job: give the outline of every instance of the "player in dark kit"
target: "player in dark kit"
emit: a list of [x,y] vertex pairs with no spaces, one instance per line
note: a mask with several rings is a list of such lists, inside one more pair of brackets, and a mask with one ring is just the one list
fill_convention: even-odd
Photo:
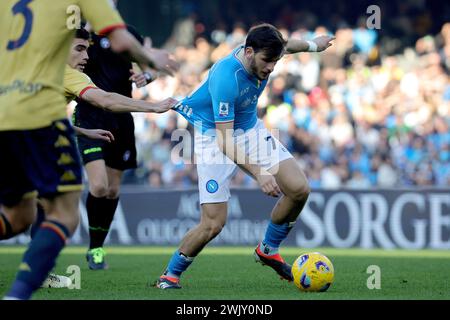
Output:
[[[78,145],[85,168],[87,172],[89,183],[89,192],[86,204],[89,226],[89,232],[90,240],[89,249],[86,256],[90,270],[100,270],[108,267],[105,261],[103,245],[113,219],[118,203],[121,180],[124,170],[137,167],[133,116],[129,113],[113,113],[96,107],[83,100],[79,100],[74,113],[74,124],[79,127],[90,129],[100,128],[111,132],[116,140],[110,143],[99,140],[91,139],[85,136],[77,136]],[[92,43],[88,50],[89,60],[84,71],[98,87],[107,92],[112,92],[131,97],[132,87],[132,81],[145,85],[153,79],[149,72],[138,75],[132,74],[132,64],[111,50],[108,38],[91,33]],[[129,32],[134,35],[139,42],[143,43],[143,39],[134,28],[128,27]]]

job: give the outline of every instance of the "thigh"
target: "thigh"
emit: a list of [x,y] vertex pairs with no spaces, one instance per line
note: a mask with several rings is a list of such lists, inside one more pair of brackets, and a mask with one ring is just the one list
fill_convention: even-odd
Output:
[[[81,192],[77,191],[78,192],[68,192],[60,194],[55,197],[51,199],[45,199],[41,201],[46,209],[46,218],[49,220],[53,220],[58,222],[64,225],[68,230],[71,234],[75,231],[78,226],[79,222],[79,212],[78,207],[80,199]],[[63,234],[61,238],[66,238]]]
[[[295,194],[299,191],[308,189],[308,182],[306,177],[303,171],[297,162],[294,158],[289,158],[279,163],[275,171],[272,167],[272,169],[268,171],[274,175],[277,183],[284,194],[289,196]],[[273,172],[270,171],[273,170]]]
[[[37,209],[37,201],[35,197],[31,198],[23,198],[16,204],[12,207],[2,206],[0,204],[0,211],[4,213],[12,227],[14,233],[18,233],[24,231],[23,227],[27,227],[35,221]],[[0,228],[2,228],[0,220]]]
[[26,156],[23,150],[18,150],[17,146],[23,146],[25,143],[25,138],[23,133],[19,131],[4,131],[0,133],[0,149],[2,154],[0,157],[0,203],[7,207],[13,207],[19,204],[24,197],[36,196],[37,192],[36,188],[27,174],[28,171],[25,157]]
[[277,172],[278,164],[288,159],[293,159],[293,157],[286,147],[268,130],[264,126],[261,121],[258,121],[257,125],[252,129],[248,131],[245,135],[240,136],[237,140],[240,147],[245,149],[251,163],[256,164],[263,168],[265,170],[269,171],[273,174]]
[[86,164],[85,167],[88,177],[89,186],[90,190],[95,189],[96,189],[96,186],[102,186],[106,189],[107,188],[109,183],[108,180],[107,168],[104,160],[102,159],[98,160],[92,161]]
[[25,187],[24,191],[30,192],[36,190],[40,198],[52,198],[62,193],[82,190],[82,177],[81,164],[74,137],[74,131],[68,120],[63,120],[55,121],[51,126],[35,130],[17,131],[11,133],[11,139],[18,139],[14,142],[10,141],[10,148],[21,169],[15,173],[20,177],[21,181],[24,177],[28,178],[26,182],[17,182],[13,184],[17,188]]
[[123,171],[112,168],[111,168],[107,166],[106,169],[108,179],[108,183],[109,189],[114,190],[117,194],[120,187],[123,174]]

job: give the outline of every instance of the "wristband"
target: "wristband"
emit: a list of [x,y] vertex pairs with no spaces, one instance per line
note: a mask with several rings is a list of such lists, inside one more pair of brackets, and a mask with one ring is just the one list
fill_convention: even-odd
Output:
[[313,41],[306,41],[308,44],[309,45],[308,52],[317,52],[318,47],[316,43]]
[[149,72],[144,72],[143,74],[147,82],[147,84],[153,81],[154,80],[153,75]]

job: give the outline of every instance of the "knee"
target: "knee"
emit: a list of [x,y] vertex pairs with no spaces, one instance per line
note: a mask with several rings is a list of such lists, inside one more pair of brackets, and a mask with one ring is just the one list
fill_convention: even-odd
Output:
[[108,190],[109,192],[107,185],[103,183],[94,182],[90,184],[90,193],[95,197],[99,198],[106,197],[108,194]]
[[57,222],[65,226],[68,231],[70,236],[74,233],[77,228],[79,224],[80,219],[80,215],[78,207],[79,202],[80,194],[79,192],[73,192],[71,193],[62,195],[58,197],[50,203],[50,209],[47,213],[47,220],[52,220]]
[[80,220],[79,213],[77,212],[73,214],[69,217],[69,218],[65,225],[68,229],[70,237],[75,232],[79,224]]
[[300,183],[294,187],[288,192],[287,196],[291,198],[293,201],[297,202],[301,202],[306,201],[310,194],[311,190],[308,184],[306,183]]
[[107,198],[111,199],[115,199],[119,197],[120,187],[118,186],[111,186],[108,188],[107,197]]
[[66,214],[62,215],[58,215],[57,217],[53,216],[54,217],[49,217],[49,220],[53,220],[56,221],[60,223],[67,228],[70,237],[73,233],[74,233],[78,226],[80,220],[78,211],[74,212],[66,212]]
[[36,217],[35,213],[31,213],[29,214],[23,215],[19,217],[16,216],[15,218],[10,221],[11,226],[13,234],[19,234],[26,231],[34,222]]
[[207,225],[206,228],[207,231],[210,239],[212,239],[216,237],[222,230],[225,224],[225,223],[218,222],[214,222]]
[[9,215],[5,215],[7,218],[11,227],[11,232],[15,235],[19,234],[27,230],[34,222],[36,218],[36,206],[30,207],[21,206],[11,210]]

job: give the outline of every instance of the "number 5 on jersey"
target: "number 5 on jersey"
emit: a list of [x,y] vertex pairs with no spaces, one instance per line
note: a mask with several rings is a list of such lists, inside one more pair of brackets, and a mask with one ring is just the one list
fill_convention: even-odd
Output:
[[24,45],[28,39],[31,33],[33,22],[33,13],[29,7],[28,8],[29,3],[34,0],[21,0],[15,4],[12,9],[14,15],[22,14],[25,20],[25,25],[21,35],[18,39],[14,40],[10,40],[7,45],[7,50],[11,51],[18,49]]

